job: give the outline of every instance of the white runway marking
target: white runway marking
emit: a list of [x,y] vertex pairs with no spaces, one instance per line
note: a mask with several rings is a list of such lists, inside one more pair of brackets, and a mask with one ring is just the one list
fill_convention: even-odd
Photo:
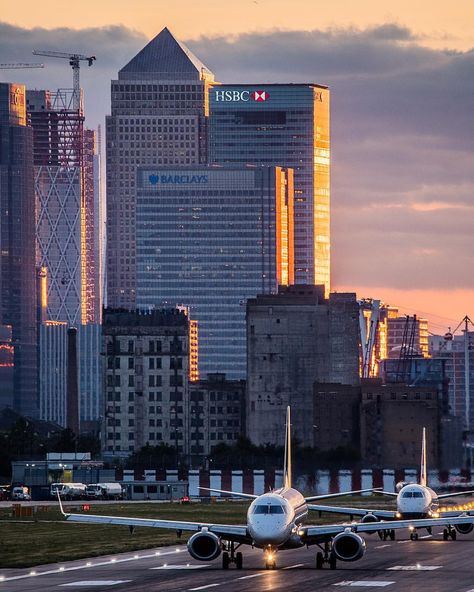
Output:
[[362,580],[360,581],[343,581],[332,585],[336,586],[359,587],[385,587],[391,585],[395,583],[394,581],[375,581],[377,580],[367,581]]
[[191,591],[198,591],[203,590],[214,587],[220,586],[222,584],[216,583],[212,583],[214,584],[209,584],[194,588],[188,589]]
[[239,580],[244,580],[261,576],[265,575],[265,572],[261,572],[263,573],[259,573],[245,576],[237,578]]
[[377,546],[374,548],[378,549],[382,549],[388,547],[390,547],[390,545],[386,544],[384,545]]
[[185,564],[187,565],[178,564],[174,565],[173,564],[169,565],[166,565],[150,568],[152,570],[191,570],[200,569],[204,568],[209,567],[209,564],[199,565]]
[[425,535],[418,538],[422,539],[425,539],[432,538],[433,535],[427,534],[429,535]]
[[300,564],[296,564],[291,566],[287,566],[283,568],[283,570],[287,570],[296,568],[304,566],[306,564],[301,563]]
[[91,580],[89,581],[80,581],[63,584],[59,585],[62,587],[89,587],[112,586],[130,582],[133,580]]
[[443,566],[425,566],[417,564],[418,565],[399,566],[395,566],[388,568],[388,570],[397,571],[431,571],[439,569],[443,567]]
[[397,541],[399,545],[400,544],[409,543],[413,541],[409,540],[403,540],[401,541]]

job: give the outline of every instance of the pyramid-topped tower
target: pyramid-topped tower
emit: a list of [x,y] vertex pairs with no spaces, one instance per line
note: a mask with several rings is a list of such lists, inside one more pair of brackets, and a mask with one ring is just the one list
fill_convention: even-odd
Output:
[[187,80],[196,79],[214,80],[214,75],[185,45],[176,39],[166,26],[158,35],[154,38],[129,62],[119,72],[119,79],[138,79],[142,80],[155,79],[183,79]]
[[137,267],[135,226],[137,166],[183,166],[207,163],[207,127],[209,90],[215,80],[212,72],[182,43],[175,38],[167,27],[165,28],[119,71],[117,80],[113,80],[111,86],[111,115],[106,118],[107,150],[107,283],[108,306],[131,309],[136,307],[136,271]]

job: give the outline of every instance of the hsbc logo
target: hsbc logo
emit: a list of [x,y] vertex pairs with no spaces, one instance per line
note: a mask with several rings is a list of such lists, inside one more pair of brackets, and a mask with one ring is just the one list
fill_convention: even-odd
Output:
[[245,90],[241,91],[237,90],[219,90],[215,89],[215,102],[247,102],[251,101],[260,102],[264,102],[268,100],[270,96],[268,92],[264,90],[259,90],[251,91]]
[[265,91],[254,91],[251,96],[254,101],[259,102],[265,102],[269,97],[269,93]]

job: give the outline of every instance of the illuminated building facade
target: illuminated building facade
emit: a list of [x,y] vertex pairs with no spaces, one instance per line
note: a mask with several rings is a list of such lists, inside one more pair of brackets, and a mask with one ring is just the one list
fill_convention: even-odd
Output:
[[137,305],[141,310],[166,305],[185,305],[191,309],[191,317],[199,322],[199,373],[225,372],[230,379],[245,378],[246,371],[245,301],[261,293],[275,293],[280,285],[293,284],[293,171],[279,167],[253,167],[232,166],[224,167],[139,168],[137,182],[136,234],[137,238]]
[[324,285],[328,297],[330,286],[330,94],[326,87],[312,84],[237,85],[224,84],[212,87],[209,92],[209,163],[230,164],[247,164],[290,167],[294,169],[295,217],[294,231],[295,269],[295,283]]
[[107,200],[107,291],[108,305],[114,307],[136,308],[136,247],[135,238],[136,170],[138,165],[153,166],[173,166],[198,164],[207,162],[208,91],[214,77],[207,67],[165,28],[125,66],[119,71],[118,80],[113,80],[111,86],[111,115],[106,118]]
[[94,215],[95,211],[94,168],[95,141],[94,132],[83,129],[84,117],[82,111],[73,108],[73,90],[63,89],[56,92],[44,91],[27,91],[28,114],[34,133],[35,190],[37,205],[36,237],[37,243],[37,264],[46,278],[47,293],[46,320],[65,321],[74,326],[98,321],[100,308],[97,275],[96,247],[98,240],[95,229]]
[[27,124],[25,86],[0,82],[0,325],[11,326],[11,345],[13,349],[13,407],[16,412],[37,418],[37,358],[35,239],[35,197],[34,192],[32,130]]

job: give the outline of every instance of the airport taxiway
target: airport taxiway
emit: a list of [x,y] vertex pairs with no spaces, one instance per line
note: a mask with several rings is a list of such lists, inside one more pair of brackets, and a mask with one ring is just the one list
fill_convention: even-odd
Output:
[[221,570],[220,558],[213,562],[203,564],[192,559],[184,546],[152,549],[131,553],[66,562],[29,569],[16,569],[0,570],[0,592],[52,592],[113,590],[136,592],[196,592],[289,591],[310,592],[379,589],[396,592],[474,592],[474,532],[466,536],[459,536],[456,541],[442,541],[440,530],[431,537],[421,530],[419,541],[409,541],[407,531],[402,531],[396,541],[382,541],[375,535],[366,538],[368,550],[362,560],[352,563],[338,562],[337,570],[324,569],[320,571],[314,570],[315,547],[278,553],[278,570],[262,570],[262,554],[260,550],[244,548],[244,569]]

